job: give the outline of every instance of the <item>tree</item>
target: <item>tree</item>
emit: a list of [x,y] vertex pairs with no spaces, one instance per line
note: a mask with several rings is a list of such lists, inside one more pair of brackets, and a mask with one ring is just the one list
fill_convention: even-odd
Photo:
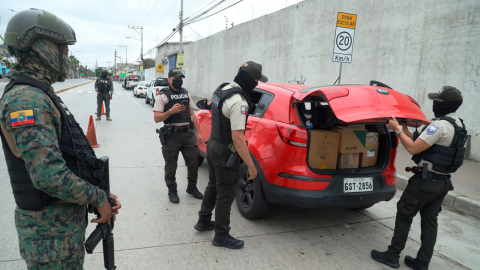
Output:
[[71,55],[69,56],[71,63],[71,68],[73,72],[73,78],[75,78],[76,73],[77,75],[77,70],[79,66],[79,60],[74,57],[76,56]]
[[146,58],[148,59],[144,59],[143,64],[144,62],[144,69],[148,69],[154,67],[155,67],[155,61],[154,59]]
[[99,67],[96,69],[95,70],[96,77],[101,77],[101,72],[106,68],[101,67]]

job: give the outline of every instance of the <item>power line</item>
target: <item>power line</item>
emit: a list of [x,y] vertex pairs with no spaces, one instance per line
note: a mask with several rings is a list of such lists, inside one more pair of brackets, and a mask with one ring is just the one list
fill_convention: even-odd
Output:
[[201,38],[204,38],[200,36],[191,26],[187,24],[187,26],[191,29]]
[[145,18],[139,25],[143,25],[143,22],[148,18],[150,14],[153,10],[156,5],[157,5],[158,1],[159,0],[157,0],[150,10],[146,17]]
[[165,15],[159,22],[150,32],[146,34],[147,36],[157,28],[158,26],[165,18],[170,12],[178,1],[179,0],[176,0],[169,10]]
[[145,12],[148,8],[149,4],[150,6],[151,0],[149,0],[148,5],[147,3],[146,7],[143,12],[142,15],[140,15],[139,19],[137,21],[137,25],[140,25],[138,23],[142,18],[142,17],[145,13]]
[[194,21],[188,21],[187,24],[195,23],[210,17],[223,11],[243,1],[244,0],[239,0],[239,1],[223,9],[208,16],[198,19],[197,19]]

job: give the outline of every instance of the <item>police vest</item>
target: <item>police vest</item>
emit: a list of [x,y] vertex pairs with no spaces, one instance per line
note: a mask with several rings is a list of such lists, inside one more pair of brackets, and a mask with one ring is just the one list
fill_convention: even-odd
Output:
[[101,78],[97,79],[97,88],[100,93],[108,93],[111,85],[110,79],[106,78]]
[[164,108],[164,112],[166,112],[172,108],[176,104],[183,102],[186,107],[187,108],[179,113],[176,113],[172,115],[164,121],[165,124],[176,123],[180,123],[191,122],[190,111],[190,100],[188,92],[186,89],[182,88],[178,91],[175,91],[168,87],[161,90],[167,97],[169,101]]
[[[103,169],[97,169],[99,162],[94,152],[83,131],[61,99],[51,91],[47,85],[41,82],[20,74],[16,79],[11,81],[6,87],[2,98],[15,85],[29,85],[41,89],[52,101],[61,114],[61,136],[59,144],[62,155],[67,167],[77,176],[85,180],[94,185],[98,186],[104,174]],[[15,200],[18,207],[24,210],[40,211],[46,206],[60,199],[51,196],[35,188],[23,160],[17,158],[8,146],[6,139],[2,131],[0,130],[3,148]]]
[[[442,173],[455,173],[463,164],[466,151],[465,145],[468,137],[466,129],[462,119],[460,119],[462,123],[462,127],[458,126],[456,122],[453,118],[444,116],[435,119],[440,120],[446,120],[454,126],[455,130],[454,137],[450,146],[443,146],[435,144],[426,150],[413,156],[412,159],[416,164],[420,163],[422,159],[430,162],[433,164],[432,169],[437,172]],[[423,131],[425,130],[426,126]]]
[[231,123],[229,119],[223,115],[222,110],[223,105],[224,101],[235,94],[239,94],[243,96],[247,101],[249,107],[251,107],[249,99],[245,92],[240,88],[236,87],[225,90],[221,90],[230,83],[222,83],[213,94],[212,99],[211,107],[212,111],[212,122],[211,137],[215,140],[224,143],[229,143],[233,142],[231,134]]

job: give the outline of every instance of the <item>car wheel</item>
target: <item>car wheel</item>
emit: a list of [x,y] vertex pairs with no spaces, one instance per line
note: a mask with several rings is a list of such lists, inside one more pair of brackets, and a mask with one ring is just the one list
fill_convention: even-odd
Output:
[[151,103],[150,102],[148,98],[148,96],[145,96],[145,103],[147,104]]
[[154,107],[155,103],[155,100],[152,96],[151,106]]
[[204,161],[204,157],[203,157],[199,155],[198,160],[198,164],[199,168]]
[[258,177],[252,181],[248,181],[249,174],[248,173],[248,168],[246,164],[242,162],[240,169],[237,184],[236,198],[237,206],[242,216],[248,219],[257,219],[265,216],[268,212],[270,208],[271,203],[266,200],[260,181]]

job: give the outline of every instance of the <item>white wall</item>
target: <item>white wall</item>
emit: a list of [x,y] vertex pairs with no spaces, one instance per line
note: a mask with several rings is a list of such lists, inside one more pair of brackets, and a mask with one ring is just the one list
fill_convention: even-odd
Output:
[[154,67],[152,68],[146,69],[145,72],[145,81],[150,82],[150,81],[155,79],[156,77],[156,67]]
[[196,42],[185,48],[185,85],[191,94],[209,98],[218,85],[232,80],[241,64],[250,60],[263,64],[264,72],[271,82],[287,82],[303,75],[306,79],[305,84],[313,86],[330,85],[338,78],[339,64],[332,62],[333,45],[337,12],[358,14],[353,53],[353,64],[343,64],[342,84],[362,83],[367,85],[370,80],[378,80],[403,93],[410,95],[418,101],[427,117],[432,118],[432,103],[427,97],[427,93],[439,91],[444,85],[452,85],[461,90],[464,96],[464,102],[458,114],[463,118],[472,137],[469,157],[480,161],[480,114],[476,109],[480,100],[480,2],[476,0],[427,0],[423,1],[407,0],[366,1],[354,0],[335,1],[321,0],[307,0],[296,5],[236,26]]

